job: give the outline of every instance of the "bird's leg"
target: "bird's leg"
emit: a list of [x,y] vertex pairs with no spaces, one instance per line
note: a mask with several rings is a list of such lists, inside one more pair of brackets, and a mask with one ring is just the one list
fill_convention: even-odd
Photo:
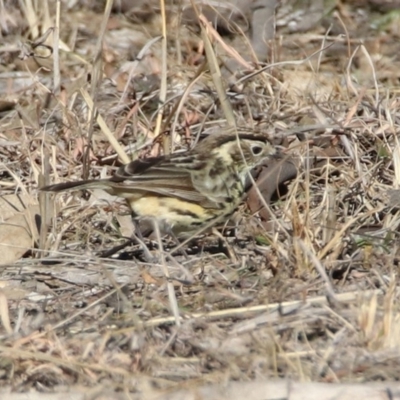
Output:
[[[167,226],[164,230],[170,237],[176,246],[180,246],[180,242],[178,238],[173,231],[171,227],[172,226]],[[182,248],[181,247],[181,251],[184,256],[186,259],[187,261],[189,258],[187,252]]]
[[151,263],[155,262],[155,258],[153,257],[144,241],[144,238],[138,221],[136,218],[132,218],[133,223],[134,227],[134,232],[132,233],[130,238],[123,243],[108,250],[100,252],[99,255],[102,258],[108,258],[120,251],[126,247],[131,245],[135,243],[139,245],[143,252],[144,257],[147,262]]
[[141,231],[140,226],[138,219],[134,218],[133,219],[134,228],[134,233],[132,233],[132,238],[136,243],[140,245],[143,251],[144,256],[147,262],[152,263],[156,262],[156,260],[151,253],[144,241],[144,238]]
[[238,260],[234,251],[224,236],[214,227],[212,229],[212,233],[219,239],[220,243],[222,243],[225,247],[231,260],[236,264],[238,263]]

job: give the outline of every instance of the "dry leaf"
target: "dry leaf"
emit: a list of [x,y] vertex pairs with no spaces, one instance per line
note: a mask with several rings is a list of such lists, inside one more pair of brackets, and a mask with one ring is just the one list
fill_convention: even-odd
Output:
[[141,275],[143,279],[146,284],[154,284],[158,286],[161,286],[164,282],[161,280],[152,276],[151,274],[144,270],[141,273]]
[[20,194],[18,195],[15,194],[0,196],[0,223],[6,220],[18,212],[23,212],[28,205],[34,204],[32,197],[26,194]]
[[133,234],[135,229],[134,230],[134,225],[132,221],[132,216],[130,215],[117,215],[116,217],[118,222],[120,226],[120,232],[123,237],[132,237]]
[[7,298],[5,294],[0,289],[0,319],[3,326],[9,336],[13,332],[11,326],[9,315],[9,311]]
[[38,239],[38,231],[36,225],[35,217],[40,215],[39,205],[29,204],[24,210],[20,199],[14,195],[1,197],[0,208],[0,217],[2,221],[0,224],[0,253],[1,251],[0,265],[12,263],[22,257],[28,250],[33,248],[36,240]]

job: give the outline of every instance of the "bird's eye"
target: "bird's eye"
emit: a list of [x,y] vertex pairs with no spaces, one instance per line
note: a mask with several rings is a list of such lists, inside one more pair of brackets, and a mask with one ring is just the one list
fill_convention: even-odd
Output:
[[254,156],[255,155],[260,155],[263,151],[263,147],[262,147],[259,145],[256,145],[252,146],[251,150]]

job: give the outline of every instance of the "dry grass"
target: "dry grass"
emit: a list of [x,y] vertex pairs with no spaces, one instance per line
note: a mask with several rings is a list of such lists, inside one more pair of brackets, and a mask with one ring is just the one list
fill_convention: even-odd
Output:
[[[225,229],[225,236],[208,235],[185,247],[188,259],[165,239],[159,251],[156,240],[148,245],[157,262],[144,263],[141,248],[132,246],[104,259],[101,253],[124,242],[131,229],[125,205],[100,193],[75,193],[52,197],[40,195],[42,225],[33,245],[23,258],[0,266],[0,386],[12,391],[61,391],[67,387],[95,388],[87,396],[110,393],[109,398],[153,398],[158,392],[224,382],[287,378],[303,381],[346,383],[398,380],[400,372],[399,265],[399,213],[397,197],[400,180],[399,52],[391,24],[380,30],[356,28],[361,14],[349,4],[335,11],[337,24],[347,32],[345,37],[324,35],[320,24],[310,33],[290,33],[283,22],[272,45],[273,63],[233,77],[211,60],[230,59],[242,66],[248,58],[230,48],[230,38],[222,38],[202,21],[202,35],[169,17],[169,8],[156,13],[145,23],[136,24],[112,12],[109,0],[105,12],[79,4],[69,10],[61,3],[63,18],[57,18],[56,2],[45,1],[44,13],[27,0],[20,12],[5,1],[2,34],[0,90],[10,110],[1,112],[1,189],[3,197],[16,204],[14,193],[22,194],[25,204],[35,204],[39,187],[45,183],[109,175],[119,163],[135,158],[171,152],[194,144],[202,130],[218,129],[233,117],[237,124],[266,131],[280,141],[299,166],[298,177],[287,184],[287,194],[269,205],[273,212],[270,222],[260,220],[243,205],[235,216],[236,230]],[[21,231],[10,236],[5,212],[0,203],[0,237],[11,249],[21,247]],[[286,6],[280,9],[276,21],[285,21]],[[24,60],[19,59],[18,39],[23,46]],[[59,20],[59,31],[46,33]],[[203,38],[209,63],[204,63]],[[24,216],[32,227],[37,219]],[[168,37],[155,40],[164,30]],[[128,397],[137,391],[144,397]]]

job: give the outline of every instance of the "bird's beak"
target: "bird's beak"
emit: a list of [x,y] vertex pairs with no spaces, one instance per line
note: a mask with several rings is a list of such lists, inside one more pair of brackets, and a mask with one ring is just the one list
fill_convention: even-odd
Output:
[[282,146],[276,145],[275,147],[276,151],[275,154],[272,155],[272,158],[275,159],[279,160],[284,158],[288,156],[286,153],[286,148]]

